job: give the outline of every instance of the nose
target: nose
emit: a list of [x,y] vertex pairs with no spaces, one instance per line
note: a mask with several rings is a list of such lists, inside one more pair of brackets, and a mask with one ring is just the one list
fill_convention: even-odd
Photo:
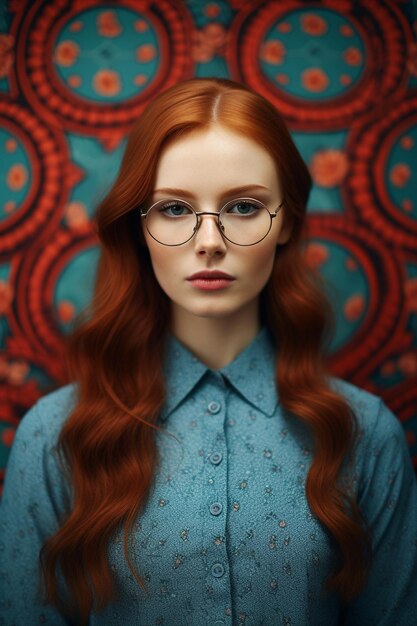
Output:
[[196,253],[201,255],[206,254],[209,256],[220,255],[225,253],[227,248],[225,240],[220,232],[216,216],[203,215],[199,219],[199,225],[196,233],[194,237],[194,245]]

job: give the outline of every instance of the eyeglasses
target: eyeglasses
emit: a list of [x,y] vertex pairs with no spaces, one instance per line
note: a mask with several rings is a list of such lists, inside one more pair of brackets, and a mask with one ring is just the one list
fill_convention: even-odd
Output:
[[228,202],[221,208],[220,212],[197,212],[191,204],[183,200],[178,199],[162,200],[155,202],[148,210],[139,213],[145,220],[145,225],[150,236],[161,244],[169,246],[177,246],[188,242],[197,232],[201,224],[203,215],[214,215],[217,219],[217,225],[222,236],[232,243],[242,246],[250,246],[260,242],[267,236],[271,228],[273,218],[275,218],[283,205],[284,201],[271,213],[261,201],[251,198],[238,198]]

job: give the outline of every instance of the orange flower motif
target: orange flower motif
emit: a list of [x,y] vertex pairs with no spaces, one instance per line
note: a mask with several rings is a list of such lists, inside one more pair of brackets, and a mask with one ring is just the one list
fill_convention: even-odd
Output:
[[10,306],[13,300],[14,294],[13,288],[11,284],[3,280],[0,280],[0,314],[5,314]]
[[77,201],[73,201],[68,204],[66,210],[65,215],[66,221],[69,227],[73,230],[86,230],[89,228],[90,224],[86,208],[84,203]]
[[22,164],[13,164],[9,170],[6,177],[7,183],[10,189],[17,191],[23,188],[27,181],[28,177],[28,173],[26,167]]
[[354,271],[358,268],[357,263],[352,257],[347,257],[345,263],[345,267],[350,271]]
[[282,42],[277,40],[267,42],[262,45],[260,55],[261,59],[268,63],[273,64],[279,64],[283,63],[286,52],[285,46]]
[[292,27],[290,23],[288,22],[281,22],[276,26],[277,30],[281,33],[287,33],[291,31],[292,29]]
[[407,308],[410,313],[417,313],[417,278],[410,278],[406,280],[404,288],[406,298],[406,302]]
[[310,171],[315,184],[324,187],[330,188],[341,184],[348,170],[348,161],[346,153],[340,150],[332,149],[322,150],[315,153],[310,163]]
[[346,86],[350,85],[352,83],[352,79],[349,75],[345,74],[341,74],[339,78],[340,82],[341,85]]
[[411,351],[404,354],[399,357],[397,363],[398,369],[405,375],[410,377],[417,374],[417,352]]
[[137,19],[134,23],[134,27],[136,31],[142,33],[147,31],[148,29],[148,25],[146,21],[142,19],[138,20]]
[[404,163],[398,163],[391,169],[390,174],[390,179],[393,185],[397,187],[404,187],[408,182],[411,176],[411,171],[408,165]]
[[11,213],[16,207],[16,202],[12,201],[7,201],[3,206],[5,213]]
[[364,311],[365,305],[364,297],[360,294],[355,294],[348,298],[344,305],[344,314],[346,319],[351,322],[358,320]]
[[68,77],[67,81],[71,88],[77,88],[81,85],[82,81],[81,77],[78,75],[72,75]]
[[11,153],[15,152],[17,148],[17,143],[15,139],[11,138],[9,138],[5,143],[5,148],[6,152]]
[[93,86],[97,93],[104,96],[110,97],[118,94],[121,90],[121,83],[119,74],[115,71],[106,69],[107,70],[100,70],[94,75],[93,82]]
[[302,72],[302,76],[301,77],[303,86],[308,90],[312,92],[320,92],[324,91],[327,87],[329,83],[329,79],[326,73],[322,69],[318,68],[311,68]]
[[400,141],[400,144],[402,148],[407,150],[412,148],[414,146],[414,142],[412,137],[408,135],[404,136],[403,136]]
[[140,86],[141,86],[147,82],[148,77],[144,74],[139,74],[134,77],[134,84]]
[[327,32],[327,22],[321,17],[312,13],[308,14],[302,15],[301,20],[301,29],[308,34],[312,36],[320,36]]
[[307,245],[305,253],[305,258],[308,265],[312,270],[317,270],[328,260],[329,254],[328,248],[325,245],[313,242]]
[[222,24],[218,23],[210,23],[205,26],[203,30],[203,34],[205,39],[205,43],[215,48],[219,48],[225,44],[226,40],[226,30]]
[[78,32],[82,30],[83,26],[84,26],[82,21],[81,20],[77,20],[77,21],[71,23],[69,27],[69,30],[72,32]]
[[139,62],[148,62],[154,59],[156,55],[156,50],[154,44],[144,44],[136,49],[136,60]]
[[191,53],[193,60],[197,63],[204,63],[210,61],[214,55],[214,51],[213,46],[208,42],[207,38],[203,32],[196,29],[193,33],[193,43]]
[[29,365],[25,360],[20,360],[9,364],[8,373],[8,380],[11,384],[15,385],[19,385],[23,383],[29,372]]
[[412,201],[408,198],[406,198],[402,201],[401,205],[404,210],[408,212],[412,212],[413,210],[413,205]]
[[354,34],[353,30],[349,25],[345,24],[343,25],[341,25],[339,30],[342,35],[346,37],[350,37]]
[[111,10],[107,10],[100,13],[97,18],[97,28],[100,35],[106,37],[116,37],[122,33],[122,28],[118,20],[116,12]]
[[13,48],[14,44],[14,39],[12,35],[3,33],[0,36],[0,78],[3,78],[7,76],[13,64],[14,60],[14,52]]
[[276,74],[275,78],[278,84],[285,85],[287,85],[290,81],[289,77],[287,74],[283,73],[280,73]]
[[204,10],[204,14],[209,18],[217,18],[220,13],[220,8],[217,4],[213,3],[205,6]]
[[68,323],[74,318],[75,314],[75,307],[71,302],[67,301],[61,301],[58,305],[57,309],[59,320],[63,323]]
[[10,448],[12,445],[15,435],[15,429],[11,428],[4,428],[2,434],[2,441],[5,446]]
[[54,59],[55,63],[64,67],[69,67],[73,65],[76,61],[79,55],[79,46],[73,41],[68,40],[62,42],[55,48]]
[[354,47],[349,47],[351,48],[348,48],[344,51],[343,56],[344,60],[348,65],[357,66],[361,65],[363,59],[361,51],[359,49]]

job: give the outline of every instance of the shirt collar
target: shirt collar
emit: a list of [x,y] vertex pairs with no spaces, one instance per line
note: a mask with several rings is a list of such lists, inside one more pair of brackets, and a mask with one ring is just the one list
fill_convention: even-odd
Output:
[[[231,363],[215,372],[222,375],[249,403],[269,416],[273,416],[278,401],[275,378],[275,371],[276,351],[272,337],[267,328],[263,327],[254,339]],[[169,415],[192,390],[207,372],[213,371],[203,363],[180,342],[172,334],[168,334],[164,363],[164,375],[166,386],[166,399],[160,415],[160,420],[165,421]]]

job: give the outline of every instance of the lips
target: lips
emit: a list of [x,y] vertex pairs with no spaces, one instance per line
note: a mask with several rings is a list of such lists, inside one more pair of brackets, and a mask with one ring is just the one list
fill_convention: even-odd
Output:
[[218,279],[225,280],[229,280],[231,281],[236,279],[227,273],[216,270],[210,271],[206,270],[195,273],[186,279],[190,281],[193,280],[213,280]]

